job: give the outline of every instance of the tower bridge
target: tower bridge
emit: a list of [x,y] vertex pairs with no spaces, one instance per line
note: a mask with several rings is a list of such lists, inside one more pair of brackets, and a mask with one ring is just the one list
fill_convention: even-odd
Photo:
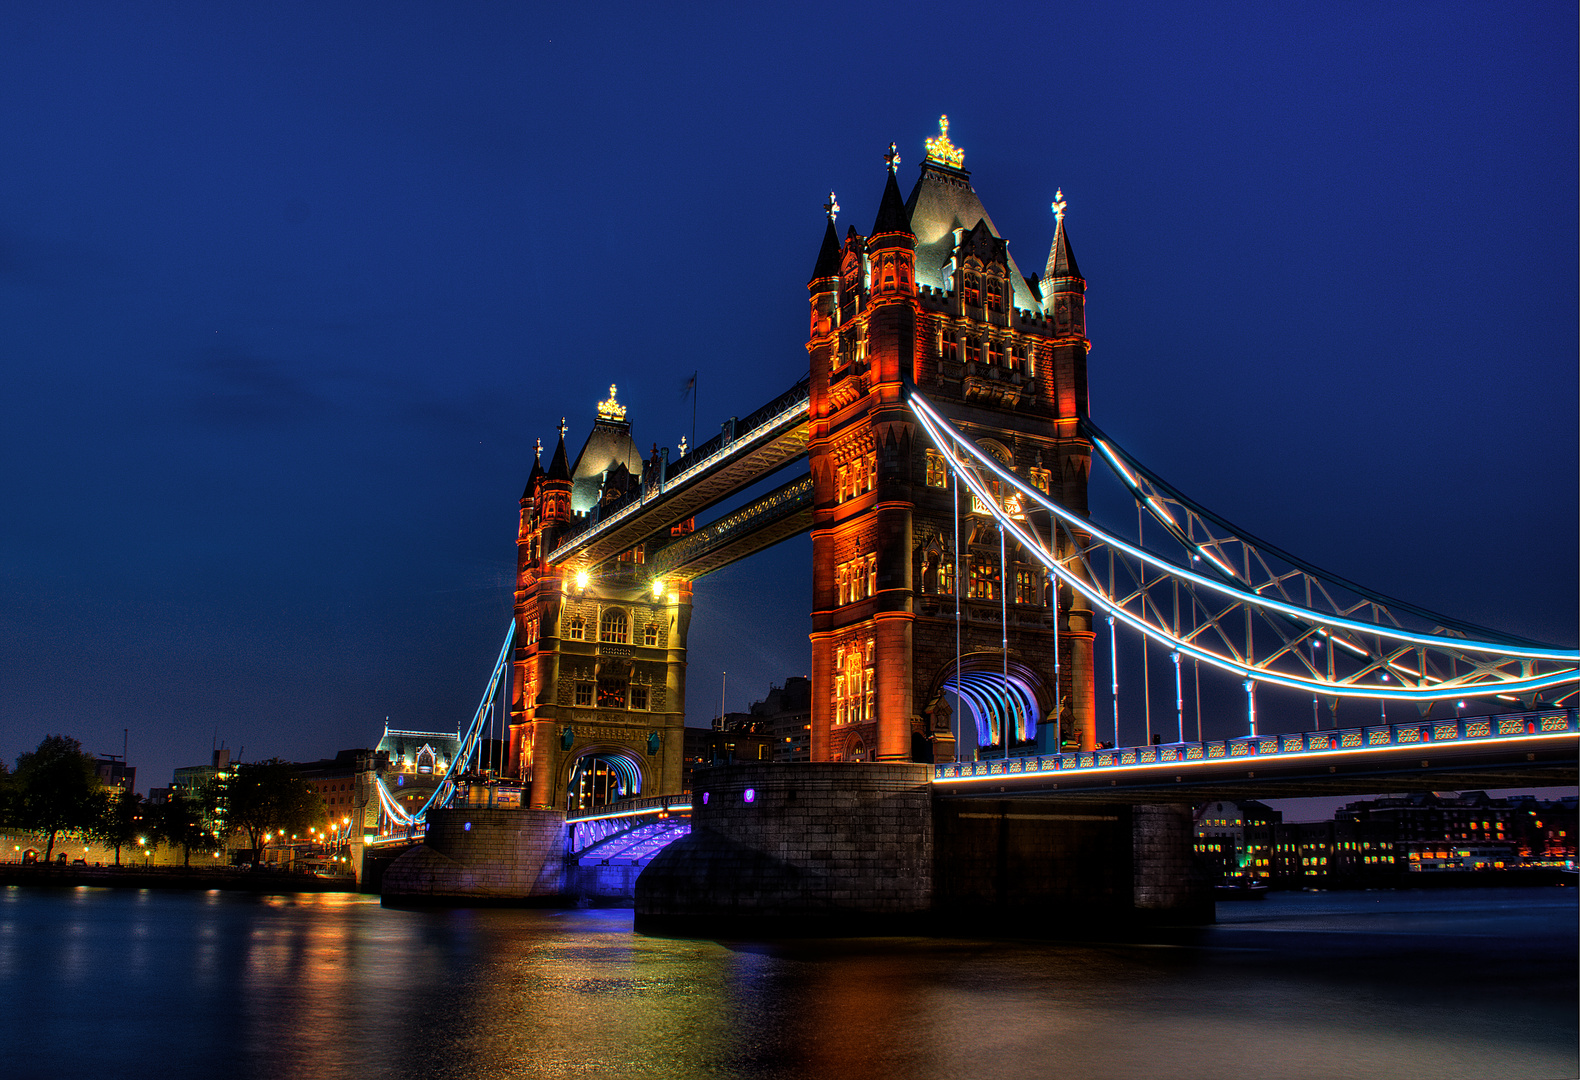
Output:
[[[1237,794],[1405,788],[1495,775],[1516,782],[1576,782],[1574,704],[1580,654],[1472,625],[1353,583],[1260,540],[1179,491],[1105,435],[1088,413],[1086,283],[1070,246],[1062,191],[1055,199],[1053,236],[1041,274],[1023,274],[980,200],[944,123],[907,197],[899,186],[900,153],[892,144],[872,230],[838,232],[833,194],[809,284],[808,374],[782,394],[671,462],[665,449],[641,454],[613,386],[573,463],[563,423],[548,467],[539,451],[520,501],[515,616],[485,704],[508,682],[509,750],[504,777],[522,783],[524,812],[613,821],[643,797],[670,813],[680,792],[688,631],[698,578],[792,536],[812,532],[811,763],[853,767],[805,780],[703,778],[686,812],[749,845],[771,835],[753,824],[769,806],[800,820],[799,790],[840,790],[863,806],[908,799],[913,788],[945,801],[984,795],[1168,806]],[[1094,679],[1099,648],[1117,653],[1120,632],[1169,658],[1175,679],[1174,709],[1164,709],[1146,747],[1118,748],[1118,674],[1101,695]],[[1240,682],[1247,702],[1243,739],[1186,743],[1184,683],[1203,668]],[[704,903],[673,884],[725,857],[676,825],[647,824],[652,838],[620,847],[667,864],[664,906]],[[1298,745],[1258,731],[1257,687],[1292,688],[1329,703],[1329,731]],[[1115,474],[1138,506],[1134,541],[1091,518],[1086,495],[1094,458]],[[1468,698],[1552,711],[1565,726],[1527,733],[1483,731],[1460,717]],[[1174,844],[1178,812],[1136,812],[1136,845]],[[783,470],[787,482],[699,529],[696,518]],[[1339,729],[1339,701],[1377,703],[1382,726]],[[1386,724],[1388,702],[1440,715],[1425,726]],[[897,836],[873,864],[919,858],[912,842]],[[808,847],[798,875],[839,852]]]

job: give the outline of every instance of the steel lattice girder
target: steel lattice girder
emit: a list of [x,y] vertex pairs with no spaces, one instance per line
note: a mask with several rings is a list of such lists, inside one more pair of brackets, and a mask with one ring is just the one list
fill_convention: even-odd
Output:
[[[1580,653],[1499,636],[1470,638],[1467,625],[1366,591],[1230,529],[1222,520],[1132,474],[1121,477],[1189,555],[1205,558],[1213,576],[1173,564],[1057,504],[963,437],[913,388],[908,397],[914,415],[945,455],[951,467],[1001,526],[1029,554],[1098,609],[1174,651],[1251,680],[1329,696],[1425,702],[1475,694],[1527,695],[1580,681]],[[1008,514],[989,489],[988,476],[1018,492],[1024,506],[1050,514],[1050,542],[1046,546],[1027,516]],[[1394,609],[1404,609],[1432,627],[1423,631],[1401,625]],[[1294,582],[1312,598],[1305,604],[1289,595]],[[1183,527],[1167,510],[1171,503],[1182,518],[1188,505],[1191,513]],[[1111,464],[1120,461],[1109,443],[1098,442]],[[1240,555],[1238,571],[1224,555]]]

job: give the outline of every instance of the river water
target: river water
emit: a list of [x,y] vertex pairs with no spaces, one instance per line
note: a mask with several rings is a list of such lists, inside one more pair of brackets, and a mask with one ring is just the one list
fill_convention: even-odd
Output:
[[346,894],[279,895],[0,888],[0,1075],[11,1078],[54,1076],[248,1077],[953,1078],[1045,1077],[1092,1078],[1544,1078],[1577,1076],[1577,895],[1574,887],[1274,895],[1259,903],[1219,904],[1219,925],[1171,942],[1062,944],[903,938],[752,944],[655,939],[633,934],[629,910],[383,910],[376,899]]

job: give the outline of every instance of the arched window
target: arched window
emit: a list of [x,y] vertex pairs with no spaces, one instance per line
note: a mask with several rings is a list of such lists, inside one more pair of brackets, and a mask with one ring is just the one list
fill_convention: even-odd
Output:
[[570,640],[583,640],[585,637],[585,620],[579,615],[575,615],[570,618],[567,628],[566,637]]
[[602,615],[600,623],[600,641],[618,644],[627,644],[629,637],[629,621],[625,612],[617,607],[605,611]]

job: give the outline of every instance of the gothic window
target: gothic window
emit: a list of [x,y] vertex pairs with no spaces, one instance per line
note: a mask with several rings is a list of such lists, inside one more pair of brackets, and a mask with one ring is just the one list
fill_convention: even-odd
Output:
[[883,280],[883,285],[885,289],[892,289],[895,284],[895,260],[891,255],[883,258],[882,262]]
[[593,685],[589,682],[577,682],[575,686],[575,693],[574,702],[576,706],[585,707],[591,707],[593,703]]
[[991,365],[996,366],[1002,366],[1004,359],[1004,351],[1003,344],[998,341],[990,339],[986,345],[987,362]]
[[1051,479],[1050,470],[1034,467],[1029,470],[1029,480],[1033,487],[1045,494],[1050,493]]
[[982,359],[982,342],[980,338],[968,335],[965,346],[965,358],[968,363],[980,363]]
[[1014,371],[1025,373],[1028,368],[1027,357],[1028,351],[1026,345],[1016,345],[1011,348],[1009,366]]
[[855,359],[856,341],[855,330],[848,330],[841,334],[839,340],[839,352],[837,366],[842,368],[850,363]]
[[973,599],[996,600],[1000,598],[1000,574],[997,560],[992,554],[981,552],[973,552],[970,556],[970,568],[969,597]]
[[941,595],[953,595],[955,591],[955,566],[953,556],[945,552],[940,562],[938,580],[938,590]]
[[600,641],[618,644],[625,644],[628,640],[628,617],[623,610],[615,608],[604,611],[600,623]]
[[1015,590],[1014,603],[1024,605],[1038,605],[1042,602],[1041,575],[1029,567],[1017,567],[1015,571]]
[[538,640],[538,622],[535,618],[526,621],[525,630],[525,644],[530,645],[535,644]]
[[926,453],[926,482],[929,487],[942,488],[947,486],[947,472],[945,459],[939,451],[928,449]]
[[964,277],[964,303],[968,306],[975,307],[981,305],[981,289],[980,278],[975,274],[967,273]]
[[568,625],[566,636],[569,640],[583,640],[585,637],[585,620],[579,615],[575,615],[570,618]]
[[627,684],[623,681],[605,680],[600,680],[598,684],[598,704],[600,708],[625,709]]
[[989,277],[986,282],[986,291],[987,309],[991,312],[1000,312],[1004,311],[1003,290],[1003,283],[1000,279]]
[[659,628],[657,624],[650,622],[644,627],[643,636],[643,644],[647,646],[657,646],[659,638]]
[[875,595],[877,591],[876,574],[876,553],[866,555],[866,577],[864,595]]
[[951,363],[957,363],[959,359],[959,342],[953,335],[947,335],[941,340],[940,353],[942,360]]
[[649,689],[646,685],[632,684],[630,688],[630,706],[631,710],[646,711],[649,707]]
[[865,456],[865,491],[871,491],[875,489],[876,483],[876,451]]

